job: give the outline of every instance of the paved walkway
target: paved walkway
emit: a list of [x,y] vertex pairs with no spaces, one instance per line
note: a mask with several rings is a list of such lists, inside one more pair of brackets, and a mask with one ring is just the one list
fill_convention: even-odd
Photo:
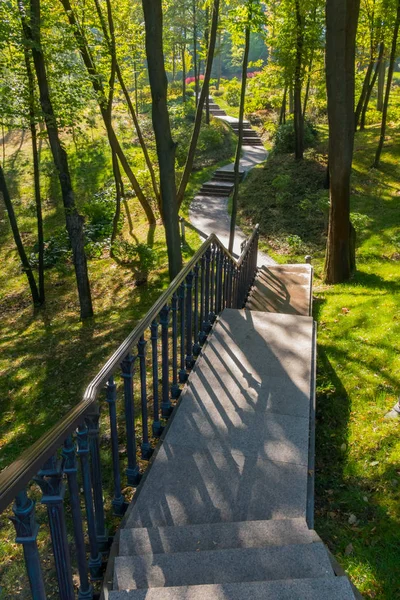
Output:
[[[191,223],[201,232],[207,237],[212,233],[216,234],[223,244],[227,247],[229,242],[230,216],[228,213],[228,198],[221,197],[198,195],[193,200],[190,207],[189,216]],[[240,163],[240,169],[247,172],[267,159],[268,153],[262,146],[242,146],[242,157]],[[236,227],[236,231],[233,252],[236,257],[240,256],[240,245],[247,238],[240,228]],[[258,266],[269,265],[276,264],[274,260],[265,253],[259,252],[258,261]],[[227,116],[222,117],[216,117],[230,124],[239,122],[238,118]],[[234,162],[222,168],[222,170],[229,171],[234,171]]]

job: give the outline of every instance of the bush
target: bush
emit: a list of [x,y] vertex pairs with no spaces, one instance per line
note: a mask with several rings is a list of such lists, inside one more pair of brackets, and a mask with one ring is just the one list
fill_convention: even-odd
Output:
[[[64,263],[72,257],[68,234],[64,227],[59,227],[54,232],[44,243],[44,268],[50,268],[62,263]],[[30,255],[30,263],[33,268],[38,268],[39,264],[38,255],[38,246],[36,243]]]
[[[295,138],[294,121],[291,120],[286,123],[279,126],[273,136],[273,140],[274,144],[273,149],[274,153],[279,154],[290,154],[295,152]],[[305,120],[304,125],[304,148],[312,147],[317,142],[318,133],[315,127],[309,121]]]
[[83,205],[82,210],[83,214],[87,217],[87,222],[85,225],[85,232],[86,238],[92,241],[111,237],[113,225],[113,220],[115,212],[115,184],[109,181],[104,188],[95,194],[91,200]]
[[240,92],[241,90],[240,85],[237,79],[232,79],[226,87],[225,98],[229,106],[236,107],[240,106]]
[[157,255],[155,251],[146,244],[140,243],[135,245],[125,240],[116,240],[113,244],[113,256],[122,263],[133,267],[136,282],[139,284],[147,282],[149,273],[157,264]]
[[220,97],[224,95],[224,91],[221,89],[217,90],[216,88],[212,93],[212,95],[216,97]]

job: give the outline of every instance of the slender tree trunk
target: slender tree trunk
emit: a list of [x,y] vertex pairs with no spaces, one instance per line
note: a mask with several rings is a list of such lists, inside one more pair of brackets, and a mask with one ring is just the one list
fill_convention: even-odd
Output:
[[178,208],[176,192],[175,167],[175,159],[176,145],[172,139],[171,129],[167,103],[167,93],[168,83],[165,68],[163,48],[163,23],[162,0],[142,0],[144,14],[146,38],[146,53],[148,65],[149,79],[152,97],[152,118],[156,141],[160,172],[161,212],[166,234],[170,280],[174,279],[181,270],[182,262],[178,216]]
[[222,61],[221,40],[221,34],[219,31],[217,39],[217,55],[218,59],[217,72],[217,78],[216,89],[219,91],[222,74]]
[[138,90],[138,78],[136,65],[136,61],[134,61],[134,76],[135,96],[135,106],[136,114],[139,114],[139,109]]
[[308,72],[306,88],[303,103],[302,116],[303,114],[303,123],[305,118],[308,102],[309,97],[311,82],[311,76],[313,64],[314,56],[314,50],[312,50],[308,67]]
[[295,157],[298,161],[303,159],[304,145],[304,124],[301,97],[302,81],[301,72],[303,51],[304,39],[303,22],[300,7],[300,0],[295,0],[296,12],[296,58],[294,82],[294,119],[295,141]]
[[174,43],[172,46],[172,63],[173,67],[172,76],[172,81],[175,82],[176,78],[176,48]]
[[239,178],[240,162],[243,138],[243,129],[244,111],[246,91],[248,59],[250,44],[250,24],[248,24],[245,33],[245,45],[242,69],[241,96],[240,100],[239,115],[238,139],[234,167],[234,189],[232,201],[232,209],[230,225],[230,231],[229,244],[228,248],[230,253],[232,253],[234,244],[236,222],[237,218],[237,210],[239,190]]
[[355,113],[355,130],[357,130],[359,123],[362,110],[369,89],[372,72],[373,71],[374,61],[373,51],[371,51],[370,61],[369,62],[363,84],[362,89],[357,105]]
[[181,51],[182,71],[182,99],[185,104],[186,102],[186,58],[185,56],[186,46],[185,44],[181,44]]
[[338,283],[349,279],[355,266],[355,255],[354,232],[350,220],[350,181],[354,139],[355,42],[359,10],[359,0],[330,0],[326,6],[326,71],[328,106],[329,138],[330,206],[327,247],[325,263],[325,282],[330,283]]
[[33,159],[34,183],[34,190],[36,210],[38,238],[38,267],[39,293],[40,303],[45,303],[44,268],[44,243],[43,224],[40,182],[39,159],[37,140],[37,133],[35,119],[35,105],[34,90],[35,88],[28,47],[24,45],[24,57],[27,74],[29,101],[29,117],[31,136],[32,153]]
[[123,185],[120,171],[118,162],[118,158],[114,152],[112,152],[112,158],[114,178],[116,189],[116,207],[113,220],[113,226],[111,238],[110,249],[110,255],[112,258],[114,254],[113,249],[113,244],[118,234],[118,229],[121,212],[121,200],[124,194]]
[[192,4],[193,18],[193,60],[194,66],[195,88],[195,94],[196,106],[197,106],[199,95],[199,82],[197,70],[197,8],[196,4],[197,0],[193,0]]
[[31,292],[33,304],[38,306],[42,303],[32,269],[26,254],[20,234],[14,210],[2,168],[0,165],[0,191],[3,197],[11,227],[15,243],[22,265],[23,270],[27,277]]
[[381,153],[383,148],[386,129],[386,125],[389,101],[393,77],[394,68],[396,56],[397,39],[398,37],[400,22],[400,0],[398,0],[396,18],[393,35],[391,51],[389,62],[387,80],[382,115],[382,119],[380,137],[373,165],[374,168],[379,168]]
[[282,102],[280,112],[279,121],[279,125],[281,125],[286,123],[286,113],[287,95],[288,87],[289,86],[285,85],[284,90]]
[[94,90],[98,99],[100,111],[102,116],[111,148],[117,155],[120,161],[122,167],[126,174],[147,217],[149,224],[154,224],[156,221],[153,211],[140,186],[133,172],[118,140],[112,125],[107,108],[108,104],[107,100],[101,80],[101,77],[97,71],[78,22],[69,0],[60,0],[74,33],[76,41],[84,63],[89,75]]
[[[41,46],[40,23],[40,0],[30,0],[31,14],[31,27],[29,27],[23,17],[22,21],[25,35],[30,42],[40,96],[40,102],[44,117],[54,162],[58,171],[66,219],[66,225],[71,245],[79,298],[81,319],[86,318],[93,315],[91,295],[84,244],[83,217],[77,212],[71,181],[67,155],[60,141],[56,118],[51,101],[43,52]],[[21,3],[22,14],[24,9]]]
[[294,113],[294,93],[292,81],[289,86],[289,113],[290,115]]
[[[210,120],[209,97],[209,84],[208,82],[207,87],[205,101],[205,121],[208,126],[210,124]],[[208,49],[209,45],[209,14],[208,5],[206,8],[205,15],[206,25],[204,35],[205,45]],[[211,70],[212,70],[212,64],[211,66]],[[210,78],[211,76],[211,72],[210,73]],[[205,82],[203,82],[204,86]]]
[[365,129],[366,115],[372,91],[375,85],[378,75],[381,63],[383,59],[384,48],[384,44],[382,41],[380,44],[378,57],[377,62],[372,79],[368,88],[365,98],[360,120],[360,131],[363,131]]
[[381,62],[378,75],[378,79],[377,102],[377,110],[381,112],[383,111],[384,95],[385,86],[386,64],[386,60],[383,59]]
[[5,131],[4,122],[2,122],[2,158],[3,166],[5,166],[6,155],[5,150],[6,146],[5,145]]
[[188,182],[192,171],[196,148],[200,131],[203,111],[205,99],[209,92],[209,84],[211,73],[215,48],[219,14],[219,0],[214,0],[213,5],[211,30],[210,33],[210,40],[208,50],[206,68],[202,87],[196,112],[194,127],[183,174],[180,183],[177,197],[178,201],[178,210],[181,205]]

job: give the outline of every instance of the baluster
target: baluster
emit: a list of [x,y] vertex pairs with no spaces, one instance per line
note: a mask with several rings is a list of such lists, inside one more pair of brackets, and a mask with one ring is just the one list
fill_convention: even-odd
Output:
[[161,335],[162,339],[162,396],[161,413],[164,418],[168,418],[171,414],[172,408],[169,392],[169,356],[168,339],[169,317],[169,311],[170,309],[166,304],[160,312]]
[[201,279],[200,284],[201,282],[200,289],[200,318],[199,316],[200,330],[198,336],[198,341],[200,346],[205,342],[206,338],[206,334],[204,330],[205,310],[205,284],[206,262],[206,258],[203,253],[201,260]]
[[147,398],[146,364],[146,356],[145,354],[147,342],[142,334],[137,345],[140,368],[140,390],[141,402],[142,424],[142,434],[141,455],[143,459],[148,460],[153,452],[149,442],[148,431],[148,421]]
[[226,304],[227,308],[232,308],[233,282],[233,274],[235,267],[231,259],[228,259],[227,273],[226,288]]
[[216,314],[220,314],[221,310],[222,300],[222,261],[223,259],[221,250],[219,246],[217,249],[216,264],[216,275],[215,308]]
[[190,272],[186,278],[186,355],[185,362],[186,370],[190,370],[193,366],[194,362],[193,355],[193,349],[192,345],[193,337],[193,300],[192,296],[193,284],[194,273]]
[[180,360],[179,381],[181,384],[185,383],[187,379],[187,375],[185,367],[185,283],[182,283],[179,288],[179,298],[180,320]]
[[93,588],[89,581],[88,568],[87,562],[83,529],[83,523],[81,511],[79,488],[77,476],[77,463],[75,451],[75,445],[71,435],[64,442],[64,446],[62,450],[62,455],[64,460],[63,467],[63,471],[67,476],[74,534],[76,554],[80,583],[78,594],[78,600],[92,600],[93,596]]
[[85,504],[87,525],[90,549],[89,568],[91,579],[96,581],[102,579],[102,559],[98,547],[97,541],[95,520],[90,472],[89,461],[89,452],[88,431],[87,426],[83,424],[78,427],[77,434],[78,454],[81,464],[82,484]]
[[201,348],[198,340],[199,338],[199,268],[199,264],[196,264],[194,268],[194,315],[193,313],[194,330],[193,337],[194,341],[192,353],[195,358],[199,355]]
[[100,552],[104,553],[108,552],[110,543],[107,530],[105,524],[104,506],[101,463],[99,443],[99,419],[100,415],[99,408],[98,403],[93,407],[93,411],[84,418],[88,429],[88,435],[90,455],[91,478],[93,491],[93,495],[95,515],[96,531],[98,546]]
[[158,370],[158,320],[153,320],[150,328],[151,334],[152,356],[152,368],[153,390],[153,418],[152,431],[154,436],[158,437],[161,435],[163,428],[159,419],[159,393]]
[[133,386],[133,375],[135,358],[129,352],[121,364],[122,375],[124,382],[124,396],[125,410],[126,432],[126,437],[128,464],[126,471],[127,479],[129,484],[134,486],[138,484],[140,480],[140,475],[139,468],[137,464],[136,448],[135,416]]
[[179,396],[181,391],[178,384],[178,341],[177,343],[178,335],[177,319],[178,303],[178,296],[175,292],[172,297],[172,302],[171,306],[172,314],[172,378],[171,395],[172,399],[177,399]]
[[207,335],[211,329],[212,325],[209,319],[210,313],[210,271],[211,251],[210,247],[206,249],[205,258],[206,270],[205,275],[204,298],[204,318],[202,327],[204,334],[204,340],[206,339]]
[[222,281],[222,308],[225,308],[226,306],[227,276],[227,272],[228,260],[227,256],[223,253],[223,260]]
[[211,326],[214,322],[216,317],[215,312],[215,302],[214,304],[215,298],[215,265],[216,247],[213,245],[211,249],[211,258],[210,289],[210,305],[209,316],[208,318]]
[[62,477],[61,465],[56,456],[52,456],[45,464],[34,479],[41,489],[43,494],[41,499],[41,503],[46,505],[52,542],[53,552],[58,584],[60,600],[74,600],[75,596],[74,591],[70,558],[67,535],[65,520],[64,503],[65,485],[63,484]]
[[35,502],[30,499],[27,494],[25,489],[17,494],[13,508],[14,516],[10,517],[14,525],[16,532],[15,542],[22,545],[23,549],[25,564],[26,568],[33,600],[46,600],[46,596],[37,542],[37,538],[39,527],[35,517]]
[[121,480],[119,460],[119,446],[118,439],[117,416],[116,408],[117,390],[113,377],[111,376],[107,383],[106,394],[106,400],[108,404],[111,436],[111,446],[113,467],[114,485],[114,496],[112,502],[113,510],[113,514],[117,516],[123,516],[126,511],[128,505],[125,501],[124,496],[121,491]]

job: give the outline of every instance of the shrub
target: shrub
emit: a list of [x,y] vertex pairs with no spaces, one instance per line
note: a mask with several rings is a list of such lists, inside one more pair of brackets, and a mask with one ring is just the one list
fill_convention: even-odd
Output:
[[236,107],[240,106],[240,92],[241,90],[239,82],[235,79],[232,79],[226,87],[225,97],[227,102],[229,106]]
[[147,282],[149,273],[157,264],[157,255],[155,251],[147,245],[142,243],[136,244],[132,244],[125,240],[116,240],[113,244],[113,256],[122,263],[131,266],[133,269],[137,284],[141,284]]
[[[279,154],[289,154],[295,152],[295,138],[294,121],[291,120],[286,123],[279,126],[273,136],[274,147],[273,148],[274,153]],[[315,127],[309,121],[305,120],[304,125],[304,148],[308,148],[314,145],[317,140],[318,133]]]
[[220,97],[224,95],[224,91],[221,89],[217,90],[216,88],[212,93],[212,95],[216,97]]

